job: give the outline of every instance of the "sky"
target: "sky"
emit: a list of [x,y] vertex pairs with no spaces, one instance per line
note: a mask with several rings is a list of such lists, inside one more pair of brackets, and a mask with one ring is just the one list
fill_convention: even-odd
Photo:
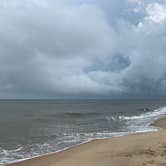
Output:
[[165,98],[166,96],[166,0],[74,0],[2,0],[0,2],[0,98],[97,98]]

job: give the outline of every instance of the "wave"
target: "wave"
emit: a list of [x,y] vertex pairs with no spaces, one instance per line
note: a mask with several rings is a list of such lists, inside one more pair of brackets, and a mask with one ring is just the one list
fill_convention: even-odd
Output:
[[137,116],[119,116],[118,118],[122,120],[137,120],[145,118],[155,118],[154,121],[156,118],[160,118],[160,116],[166,115],[166,107],[162,107],[162,108],[154,110],[155,111],[151,111],[149,112],[143,113]]
[[74,117],[88,116],[94,116],[100,114],[98,113],[91,112],[87,113],[82,113],[72,112],[68,112],[63,114],[64,115]]
[[19,157],[18,156],[19,152],[23,150],[23,147],[19,147],[16,149],[11,150],[3,149],[1,146],[0,148],[0,157],[1,161],[0,159],[0,165],[12,162],[17,159],[16,158],[16,157],[19,158],[22,158],[26,156],[23,155],[19,155]]

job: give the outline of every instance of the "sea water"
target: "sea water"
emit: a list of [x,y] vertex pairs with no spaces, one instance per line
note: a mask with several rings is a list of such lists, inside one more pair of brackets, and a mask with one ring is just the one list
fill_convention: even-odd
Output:
[[149,126],[151,122],[161,117],[166,115],[166,101],[160,100],[159,101],[153,100],[1,100],[0,103],[0,165],[38,156],[53,152],[98,138],[109,138],[124,135],[131,133],[153,131],[158,129],[155,127]]

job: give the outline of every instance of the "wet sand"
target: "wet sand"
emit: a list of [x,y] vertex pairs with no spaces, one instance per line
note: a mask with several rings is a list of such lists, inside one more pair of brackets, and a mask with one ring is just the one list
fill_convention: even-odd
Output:
[[166,129],[166,118],[162,118],[158,120],[157,120],[153,123],[150,125],[155,126],[162,128],[162,129]]
[[162,128],[162,129],[156,132],[146,133],[140,134],[136,134],[115,138],[100,140],[96,140],[80,145],[74,147],[67,150],[61,152],[43,156],[17,163],[8,165],[9,166],[166,166],[166,119],[161,119],[152,124]]

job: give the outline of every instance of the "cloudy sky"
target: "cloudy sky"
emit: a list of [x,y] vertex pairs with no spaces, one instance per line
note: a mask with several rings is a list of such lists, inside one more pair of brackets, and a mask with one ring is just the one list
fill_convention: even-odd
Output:
[[157,98],[166,97],[166,0],[11,0],[0,0],[0,98]]

